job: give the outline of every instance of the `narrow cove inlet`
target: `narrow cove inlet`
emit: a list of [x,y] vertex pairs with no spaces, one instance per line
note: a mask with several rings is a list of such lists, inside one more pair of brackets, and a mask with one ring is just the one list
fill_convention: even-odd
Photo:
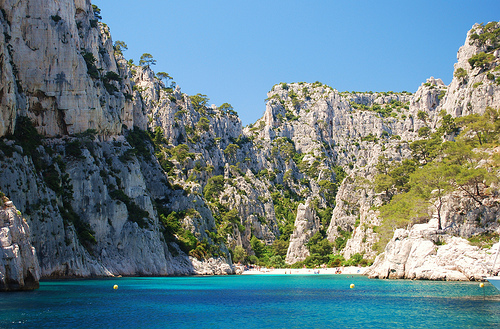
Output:
[[[287,328],[500,328],[500,213],[500,39],[500,1],[486,0],[477,5],[436,2],[338,2],[321,0],[303,3],[279,0],[264,2],[184,1],[0,0],[0,329],[34,328]],[[250,105],[257,91],[259,106]]]
[[479,283],[369,279],[359,275],[274,275],[210,276],[147,278],[116,278],[93,280],[66,280],[42,281],[38,290],[29,293],[23,292],[0,294],[0,328],[210,328],[350,328],[377,328],[426,327],[431,328],[496,327],[500,326],[500,296],[495,288],[488,283],[482,289]]

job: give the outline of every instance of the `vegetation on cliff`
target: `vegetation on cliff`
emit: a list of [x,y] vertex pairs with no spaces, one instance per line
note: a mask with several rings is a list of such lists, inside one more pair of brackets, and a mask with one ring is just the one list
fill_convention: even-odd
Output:
[[[380,208],[380,213],[383,219],[382,225],[376,229],[380,236],[380,240],[375,247],[381,252],[396,228],[402,228],[416,223],[429,221],[431,213],[436,215],[438,222],[438,230],[447,229],[442,225],[441,210],[444,197],[454,190],[461,191],[480,205],[486,196],[497,192],[489,189],[490,185],[498,186],[498,172],[500,165],[498,154],[495,150],[500,144],[500,114],[498,109],[488,108],[483,115],[474,114],[455,119],[446,114],[442,114],[442,124],[437,131],[420,140],[410,143],[409,147],[412,151],[412,158],[399,162],[390,162],[386,157],[381,157],[377,166],[379,172],[375,180],[375,187],[376,191],[385,193],[387,203]],[[455,135],[460,132],[454,139],[448,140]]]

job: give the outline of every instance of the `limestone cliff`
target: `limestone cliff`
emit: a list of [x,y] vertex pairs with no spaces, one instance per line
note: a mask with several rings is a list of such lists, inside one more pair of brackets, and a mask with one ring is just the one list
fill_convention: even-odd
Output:
[[[1,129],[0,134],[8,137],[0,141],[0,186],[26,216],[32,230],[33,242],[36,248],[43,277],[131,275],[224,274],[233,272],[229,253],[223,244],[213,242],[209,255],[202,253],[188,255],[215,227],[209,210],[205,205],[195,206],[196,197],[171,186],[145,135],[128,128],[135,126],[145,129],[148,118],[144,110],[152,106],[133,88],[129,66],[120,53],[115,52],[107,26],[99,21],[98,11],[87,1],[38,1],[16,2],[2,1],[3,52]],[[185,234],[184,241],[167,227],[169,213],[176,210],[185,213],[178,229]]]
[[2,112],[2,125],[0,136],[14,132],[16,116],[22,115],[30,117],[36,124],[39,132],[47,136],[53,136],[80,133],[93,128],[104,135],[121,134],[122,124],[132,127],[133,117],[133,105],[128,96],[131,92],[130,83],[116,61],[108,28],[99,22],[89,0],[61,1],[48,0],[20,1],[1,0],[0,5],[2,9],[1,24],[3,29],[1,55],[2,53],[2,103],[6,110]]
[[[258,244],[289,264],[314,259],[312,249],[341,254],[346,259],[360,257],[366,260],[375,258],[381,220],[378,208],[389,200],[388,194],[376,192],[373,183],[381,156],[394,164],[412,157],[411,143],[422,138],[422,133],[440,129],[444,112],[456,117],[472,113],[484,113],[487,106],[499,107],[498,71],[499,53],[494,42],[481,36],[498,25],[474,26],[459,52],[453,82],[447,87],[440,79],[430,78],[413,94],[406,92],[340,92],[321,83],[279,83],[269,91],[264,117],[245,128],[230,104],[210,105],[206,95],[186,95],[164,74],[155,74],[148,65],[133,65],[113,44],[108,27],[100,21],[99,10],[87,0],[2,1],[1,6],[0,61],[0,189],[13,200],[29,223],[42,277],[138,275],[234,274],[231,252],[238,246],[249,256],[267,257]],[[492,232],[498,229],[492,218],[499,212],[494,185],[489,206],[474,208],[471,199],[449,196],[443,215],[449,246],[465,244],[462,240],[452,239],[451,234],[466,238],[482,232]],[[383,270],[373,270],[380,274],[402,261],[393,259],[394,241],[388,245]],[[411,227],[397,233],[398,240],[413,238]],[[408,274],[414,277],[439,278],[440,274]],[[310,241],[313,235],[324,249],[312,247]],[[421,240],[413,240],[399,245],[417,247]],[[329,262],[329,255],[312,260]],[[430,252],[426,262],[436,258]],[[411,254],[403,260],[412,263]]]
[[30,229],[26,221],[8,198],[4,197],[2,192],[0,192],[0,291],[27,290],[37,289],[39,285],[40,273],[40,269],[34,248],[31,243]]

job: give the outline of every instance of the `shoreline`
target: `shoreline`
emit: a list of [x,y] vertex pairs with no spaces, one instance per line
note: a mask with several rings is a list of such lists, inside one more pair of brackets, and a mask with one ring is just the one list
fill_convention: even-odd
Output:
[[[356,274],[363,275],[368,268],[366,267],[348,266],[350,267],[330,268],[308,269],[301,268],[299,269],[291,269],[287,268],[273,269],[264,268],[256,269],[245,270],[241,272],[241,275],[305,275],[324,275],[345,274],[352,275]],[[342,273],[336,273],[339,268]]]

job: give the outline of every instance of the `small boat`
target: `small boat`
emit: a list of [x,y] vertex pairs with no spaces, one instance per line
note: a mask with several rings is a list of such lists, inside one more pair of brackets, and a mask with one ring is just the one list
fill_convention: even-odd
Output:
[[500,291],[500,276],[495,276],[493,277],[486,277],[486,281],[487,279],[496,289]]

